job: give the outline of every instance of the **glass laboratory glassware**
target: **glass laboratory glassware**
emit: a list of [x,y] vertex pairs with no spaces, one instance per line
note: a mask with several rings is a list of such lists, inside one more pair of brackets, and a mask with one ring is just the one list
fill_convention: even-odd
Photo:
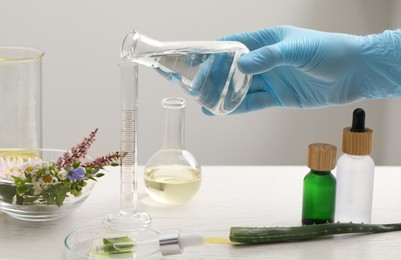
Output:
[[150,157],[145,166],[144,178],[147,191],[150,197],[160,203],[176,205],[181,204],[191,199],[198,192],[201,182],[201,167],[193,155],[184,148],[184,118],[185,100],[181,98],[166,98],[162,100],[162,105],[164,109],[165,117],[164,140],[163,147]]
[[122,102],[121,111],[121,137],[120,141],[121,149],[121,153],[126,155],[120,160],[120,174],[121,178],[120,193],[120,208],[117,212],[113,212],[106,216],[102,225],[98,225],[81,228],[67,236],[65,240],[65,259],[147,259],[151,260],[162,259],[159,242],[159,233],[149,228],[151,224],[151,218],[146,212],[138,212],[137,207],[137,130],[138,106],[137,102],[138,92],[138,65],[131,62],[127,62],[119,64],[121,80],[121,98]]
[[237,61],[240,56],[249,52],[248,48],[240,42],[228,41],[194,41],[172,42],[160,42],[134,31],[128,33],[123,42],[121,53],[123,59],[151,67],[168,80],[196,100],[204,107],[211,112],[217,115],[222,115],[230,113],[237,108],[244,98],[248,90],[252,76],[243,74],[237,67]]
[[0,143],[0,147],[3,151],[18,149],[41,148],[42,144],[42,111],[41,97],[42,86],[41,63],[44,52],[35,48],[6,46],[0,48]]
[[152,229],[142,229],[126,231],[111,230],[101,226],[89,226],[73,232],[66,237],[64,243],[65,247],[64,254],[64,259],[69,260],[84,260],[107,259],[118,259],[133,260],[137,259],[142,260],[158,260],[163,259],[159,244],[160,234]]
[[122,102],[121,111],[121,126],[120,145],[121,153],[126,155],[121,160],[120,164],[121,184],[120,211],[111,213],[105,220],[105,225],[112,229],[123,230],[133,230],[147,227],[151,225],[151,218],[146,212],[137,212],[137,153],[138,107],[137,103],[138,91],[138,67],[136,63],[127,62],[119,64],[121,81],[121,98]]

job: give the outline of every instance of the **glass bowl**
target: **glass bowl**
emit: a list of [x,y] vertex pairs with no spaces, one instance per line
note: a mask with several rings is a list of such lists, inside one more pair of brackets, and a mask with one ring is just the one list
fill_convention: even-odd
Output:
[[[62,150],[48,149],[25,150],[19,149],[8,149],[6,150],[0,150],[0,209],[10,216],[17,219],[28,221],[49,221],[61,218],[69,214],[78,208],[87,198],[96,182],[93,180],[82,180],[74,181],[68,178],[66,170],[55,175],[58,177],[47,177],[52,175],[45,176],[50,170],[42,174],[39,179],[40,183],[35,180],[35,184],[29,182],[27,178],[19,176],[21,180],[26,181],[23,188],[15,183],[19,181],[10,176],[11,172],[16,177],[15,171],[23,172],[33,165],[33,161],[37,165],[44,163],[55,162],[59,158],[63,156],[66,151]],[[72,191],[70,187],[73,182],[77,182]],[[91,159],[88,155],[83,161]],[[25,193],[21,196],[21,190]]]

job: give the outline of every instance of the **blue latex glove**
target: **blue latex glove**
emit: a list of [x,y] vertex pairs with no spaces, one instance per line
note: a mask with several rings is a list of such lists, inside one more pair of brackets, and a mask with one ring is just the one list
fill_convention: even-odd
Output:
[[238,34],[224,37],[219,40],[239,41],[246,45],[251,52],[241,57],[238,62],[239,69],[246,74],[253,74],[251,86],[244,100],[234,113],[246,112],[276,106],[298,108],[324,107],[328,106],[348,103],[363,99],[396,98],[401,97],[401,30],[387,31],[377,35],[359,36],[335,33],[330,33],[298,28],[289,26],[280,26],[257,31]]

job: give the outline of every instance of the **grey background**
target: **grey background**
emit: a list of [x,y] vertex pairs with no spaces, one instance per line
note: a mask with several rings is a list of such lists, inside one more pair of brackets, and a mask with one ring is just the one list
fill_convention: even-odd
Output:
[[[349,0],[330,1],[326,0],[293,0],[271,1],[261,0],[241,1],[223,0],[185,1],[181,0],[159,1],[121,1],[75,0],[67,1],[45,0],[28,1],[18,0],[0,0],[0,45],[24,45],[39,48],[45,51],[43,66],[43,129],[45,147],[66,149],[77,143],[94,128],[99,127],[98,138],[92,150],[93,156],[119,149],[120,113],[119,54],[122,40],[128,31],[134,28],[144,34],[163,41],[174,40],[212,40],[223,35],[287,24],[321,30],[363,35],[401,27],[401,1]],[[237,116],[211,117],[203,115],[199,105],[190,99],[149,68],[140,67],[139,84],[139,163],[144,164],[149,156],[159,148],[162,142],[163,124],[163,112],[159,102],[166,96],[180,96],[187,99],[186,120],[186,146],[203,165],[305,165],[307,144],[314,142],[326,142],[341,147],[342,128],[350,125],[352,109],[363,106],[367,113],[367,126],[375,131],[373,157],[378,165],[401,165],[400,152],[401,100],[381,101],[365,101],[337,107],[310,110],[272,109]]]

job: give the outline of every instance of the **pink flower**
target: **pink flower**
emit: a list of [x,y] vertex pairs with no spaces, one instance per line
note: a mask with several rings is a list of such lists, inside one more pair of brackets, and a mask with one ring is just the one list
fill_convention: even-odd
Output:
[[100,167],[112,164],[114,162],[125,156],[125,154],[123,155],[120,154],[120,152],[116,152],[112,153],[107,154],[109,155],[103,156],[97,157],[97,158],[89,162],[84,163],[82,166],[83,167],[93,166],[94,167]]
[[59,158],[57,161],[57,167],[59,168],[68,167],[72,165],[74,161],[80,161],[80,159],[84,158],[87,154],[88,149],[90,148],[92,144],[95,140],[95,137],[98,129],[95,129],[95,130],[91,132],[88,138],[84,138],[84,140],[76,146],[71,148],[71,150],[66,152],[63,156],[63,158]]

